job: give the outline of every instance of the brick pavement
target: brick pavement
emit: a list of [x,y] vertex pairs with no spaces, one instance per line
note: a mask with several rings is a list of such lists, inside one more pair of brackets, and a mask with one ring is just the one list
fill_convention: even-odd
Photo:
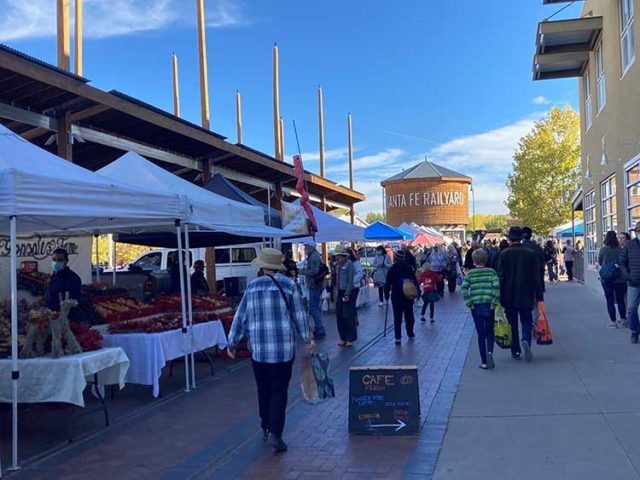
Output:
[[[400,478],[431,471],[439,448],[437,423],[448,417],[447,399],[437,400],[448,391],[455,390],[461,367],[447,370],[454,354],[465,356],[470,336],[466,313],[457,294],[440,302],[436,325],[420,324],[416,326],[417,340],[411,344],[406,342],[400,347],[393,346],[393,334],[379,341],[384,317],[383,310],[374,305],[360,310],[359,340],[351,350],[336,347],[337,338],[334,316],[326,317],[329,336],[322,344],[332,359],[337,392],[336,398],[318,405],[308,405],[300,400],[297,367],[290,391],[290,404],[285,435],[291,449],[286,454],[276,456],[261,443],[254,382],[249,363],[240,365],[233,371],[202,382],[196,391],[151,404],[149,408],[133,418],[123,420],[89,438],[71,445],[44,460],[26,466],[15,478],[40,478],[77,479],[94,477],[128,479],[164,478],[168,479],[209,478]],[[348,366],[352,364],[418,364],[419,368],[423,424],[435,426],[417,436],[397,437],[350,436],[347,432]],[[126,389],[116,397],[116,403],[126,401]]]
[[[454,297],[446,297],[438,306],[436,325],[419,322],[416,326],[416,341],[408,342],[405,337],[403,346],[395,346],[392,335],[380,340],[355,358],[351,365],[418,365],[423,428],[419,436],[361,436],[348,434],[348,369],[346,365],[335,373],[336,397],[319,405],[297,404],[290,409],[285,436],[290,448],[286,454],[276,455],[257,437],[219,462],[211,464],[192,478],[296,479],[326,478],[337,479],[371,479],[428,478],[433,470],[448,417],[448,413],[468,348],[471,335],[471,325],[457,293]],[[457,351],[456,367],[447,375],[449,364]],[[433,404],[439,393],[447,398]],[[425,423],[430,431],[424,430]]]

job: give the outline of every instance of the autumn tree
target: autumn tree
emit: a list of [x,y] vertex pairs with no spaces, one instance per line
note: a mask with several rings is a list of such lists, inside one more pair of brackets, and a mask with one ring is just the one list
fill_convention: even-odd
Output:
[[507,186],[509,194],[506,203],[512,217],[520,219],[523,226],[530,226],[536,233],[545,235],[554,227],[571,219],[571,197],[578,185],[580,149],[579,138],[579,116],[568,104],[565,109],[554,107],[545,118],[537,122],[530,133],[521,138],[513,160],[513,173],[508,175]]
[[[149,249],[149,247],[122,243],[116,243],[116,261],[118,265],[124,265],[129,263],[141,254]],[[107,235],[100,235],[98,241],[98,248],[99,262],[102,264],[108,264],[109,260],[109,243]],[[91,258],[94,265],[96,261],[96,240],[94,236],[92,243]]]
[[369,224],[376,223],[374,222],[378,221],[384,222],[384,216],[382,213],[376,212],[368,212],[366,216],[366,222]]

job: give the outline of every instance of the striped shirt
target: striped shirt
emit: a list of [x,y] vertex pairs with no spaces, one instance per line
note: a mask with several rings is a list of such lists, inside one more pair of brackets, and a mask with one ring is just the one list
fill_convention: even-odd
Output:
[[471,308],[473,305],[481,303],[488,303],[494,306],[498,305],[500,301],[500,287],[498,275],[493,269],[483,267],[470,270],[463,281],[461,288],[465,305]]
[[269,276],[263,276],[256,279],[249,284],[235,315],[229,334],[229,350],[234,351],[239,343],[246,337],[254,361],[265,363],[280,363],[289,361],[294,357],[296,336],[307,343],[311,340],[307,316],[299,293],[294,282],[279,272],[274,278],[278,281],[288,299],[291,316],[287,310],[287,306],[278,287]]

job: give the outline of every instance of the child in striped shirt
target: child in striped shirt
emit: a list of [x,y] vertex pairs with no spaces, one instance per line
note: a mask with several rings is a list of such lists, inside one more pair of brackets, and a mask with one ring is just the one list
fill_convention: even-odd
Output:
[[498,276],[494,270],[486,267],[488,259],[488,253],[483,249],[477,249],[471,255],[476,268],[469,271],[462,284],[462,292],[465,305],[470,308],[477,332],[479,349],[482,363],[480,369],[492,369],[496,366],[493,357],[494,335],[494,321],[495,309],[500,299],[500,288]]

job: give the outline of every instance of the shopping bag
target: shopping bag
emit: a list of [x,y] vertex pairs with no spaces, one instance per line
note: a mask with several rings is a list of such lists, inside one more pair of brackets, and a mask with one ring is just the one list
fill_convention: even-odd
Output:
[[303,358],[302,362],[301,381],[301,385],[303,396],[308,402],[317,402],[324,399],[335,397],[335,392],[334,383],[329,371],[330,367],[329,357],[326,352],[317,352],[312,355]]
[[324,288],[321,294],[321,308],[322,312],[327,312],[329,311],[330,303],[330,293],[325,289]]
[[540,345],[549,345],[553,343],[553,340],[545,307],[543,302],[538,302],[538,316],[535,329],[536,343]]
[[494,329],[494,335],[496,344],[503,349],[509,349],[512,344],[512,331],[504,310],[502,306],[498,305],[495,310]]
[[373,282],[375,287],[380,287],[385,285],[386,278],[386,274],[384,269],[383,268],[379,268],[374,271],[373,276]]

